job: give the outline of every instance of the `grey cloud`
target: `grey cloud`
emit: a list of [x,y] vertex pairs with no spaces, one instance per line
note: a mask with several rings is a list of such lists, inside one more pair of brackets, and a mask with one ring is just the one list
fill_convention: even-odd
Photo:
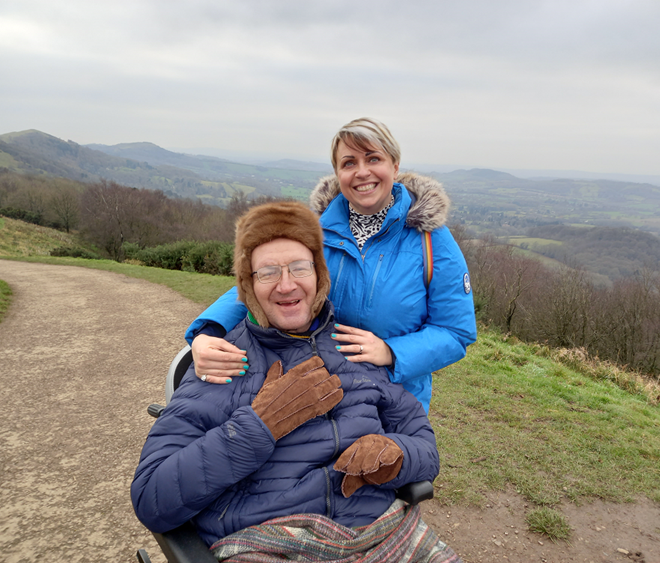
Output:
[[239,150],[278,148],[291,154],[325,159],[327,141],[336,127],[358,115],[373,115],[387,121],[405,145],[403,154],[420,161],[432,159],[523,168],[583,168],[660,173],[649,153],[660,150],[660,35],[656,30],[660,12],[658,0],[464,0],[369,1],[273,0],[126,0],[111,2],[80,0],[8,0],[0,4],[0,104],[12,110],[0,117],[0,131],[53,126],[48,132],[83,142],[119,142],[138,139],[179,147],[185,137],[192,147],[231,143]]

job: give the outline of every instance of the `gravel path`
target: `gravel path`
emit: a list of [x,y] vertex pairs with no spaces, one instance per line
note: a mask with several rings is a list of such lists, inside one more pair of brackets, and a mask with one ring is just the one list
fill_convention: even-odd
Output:
[[165,287],[116,274],[82,268],[34,264],[0,260],[0,277],[10,285],[14,293],[10,313],[0,325],[0,445],[2,460],[0,467],[0,560],[9,563],[28,561],[58,561],[74,563],[80,561],[134,561],[135,550],[145,545],[154,556],[160,553],[156,543],[135,518],[128,492],[144,439],[154,420],[145,413],[148,403],[164,401],[164,380],[170,360],[184,344],[183,331],[203,308]]
[[[25,263],[0,260],[0,278],[10,284],[14,294],[12,306],[0,330],[0,561],[10,563],[39,561],[68,562],[134,562],[137,548],[146,547],[155,563],[165,562],[154,540],[134,517],[128,491],[144,439],[154,420],[145,413],[148,403],[164,401],[164,380],[170,361],[185,343],[181,335],[202,308],[167,288],[117,274],[82,268]],[[522,498],[511,492],[489,494],[489,503],[484,509],[444,507],[432,500],[423,504],[424,519],[469,563],[592,562],[630,561],[660,563],[660,506],[643,499],[632,505],[616,505],[598,502],[580,507],[569,504],[561,507],[575,530],[570,544],[553,542],[525,531],[524,516],[527,508]]]

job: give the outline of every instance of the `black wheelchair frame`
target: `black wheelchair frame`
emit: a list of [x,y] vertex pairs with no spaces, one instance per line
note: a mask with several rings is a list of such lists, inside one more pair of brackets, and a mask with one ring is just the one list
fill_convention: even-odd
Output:
[[[217,560],[200,537],[191,523],[187,522],[171,531],[163,533],[152,533],[169,563],[217,563]],[[172,396],[192,362],[192,350],[187,344],[177,355],[171,363],[167,376],[165,389],[167,405],[170,401]],[[407,484],[396,490],[396,496],[411,505],[415,505],[425,500],[433,499],[434,495],[433,484],[429,481],[421,481]],[[155,418],[159,417],[165,407],[158,404],[150,404],[147,409],[148,413]],[[136,554],[139,563],[152,563],[148,553],[143,549],[139,549]]]

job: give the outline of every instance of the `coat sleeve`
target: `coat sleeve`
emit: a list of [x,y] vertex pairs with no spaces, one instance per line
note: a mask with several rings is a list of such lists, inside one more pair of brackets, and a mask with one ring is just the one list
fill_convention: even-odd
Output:
[[243,303],[238,300],[238,295],[237,288],[234,287],[221,296],[200,315],[188,328],[185,335],[185,339],[191,344],[198,331],[208,322],[213,322],[222,326],[226,332],[230,331],[247,315],[247,309]]
[[448,228],[444,227],[432,232],[433,258],[433,277],[428,289],[427,300],[427,318],[419,330],[405,335],[385,339],[396,357],[394,371],[390,371],[390,377],[393,382],[400,383],[428,374],[460,360],[465,356],[467,346],[476,341],[477,333],[473,301],[467,265],[458,245],[454,240]]
[[146,440],[131,488],[131,497],[137,518],[151,531],[161,533],[181,525],[211,504],[227,489],[261,467],[274,451],[275,443],[271,433],[249,405],[240,407],[228,416],[219,416],[217,405],[198,397],[174,399],[155,423]]
[[395,441],[401,449],[404,455],[404,460],[398,476],[391,481],[380,486],[388,488],[398,488],[407,483],[428,480],[432,482],[439,473],[439,456],[434,432],[422,404],[411,394],[403,389],[400,385],[388,384],[383,395],[383,404],[378,407],[385,435]]

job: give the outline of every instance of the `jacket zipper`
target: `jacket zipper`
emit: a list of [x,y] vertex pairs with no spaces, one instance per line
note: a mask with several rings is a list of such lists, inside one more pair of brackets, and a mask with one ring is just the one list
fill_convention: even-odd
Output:
[[326,466],[323,469],[325,474],[326,484],[326,516],[331,519],[332,516],[331,491],[331,486],[329,472]]
[[[399,222],[398,218],[392,222],[387,228],[386,231],[379,235],[377,236],[378,240],[382,239],[395,224]],[[364,254],[360,253],[363,261],[363,264],[365,259],[367,251],[372,247],[375,241],[373,239],[372,241],[364,252]],[[377,237],[371,237],[373,238],[371,239],[375,238]]]
[[[325,466],[323,469],[325,474],[326,486],[326,516],[330,518],[332,517],[331,484],[328,468]],[[339,450],[339,441],[338,430],[335,419],[331,418],[329,412],[324,415],[332,424],[335,444],[335,448],[332,457],[334,458],[337,454]],[[316,342],[315,335],[324,329],[328,322],[319,327],[307,340],[311,346],[313,355],[319,356]],[[224,509],[221,519],[225,514],[227,509]],[[284,336],[290,336],[280,332]]]
[[345,251],[341,258],[336,279],[332,286],[332,290],[330,300],[334,302],[335,294],[340,284],[340,280],[346,256],[346,252]]
[[314,336],[310,336],[309,341],[312,348],[312,354],[315,356],[319,356],[316,343]]
[[384,255],[380,253],[379,261],[373,276],[371,288],[369,296],[368,307],[371,307],[376,283],[378,277],[379,271],[382,265]]
[[333,453],[333,457],[337,455],[339,451],[340,442],[339,441],[338,430],[336,422],[333,417],[331,420],[333,426],[333,430],[335,439],[335,449]]

